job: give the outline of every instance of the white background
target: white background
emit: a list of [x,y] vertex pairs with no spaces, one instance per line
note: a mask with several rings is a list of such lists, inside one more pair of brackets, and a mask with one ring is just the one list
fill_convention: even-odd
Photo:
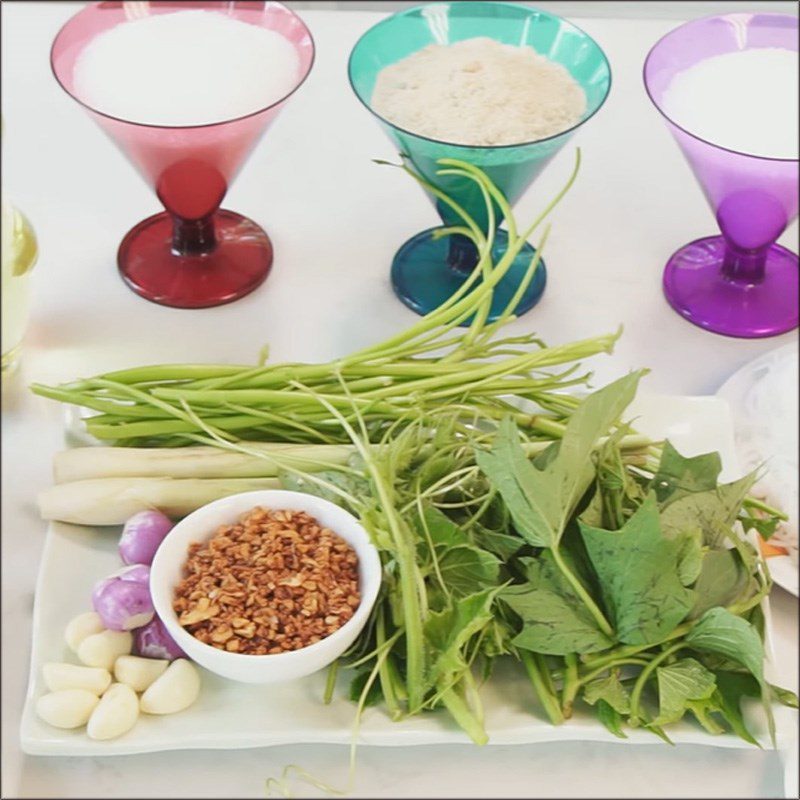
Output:
[[[256,150],[224,202],[267,228],[276,247],[274,272],[259,290],[233,305],[199,311],[174,310],[147,303],[126,289],[115,273],[115,249],[128,227],[159,209],[155,196],[77,105],[62,93],[50,74],[47,54],[56,31],[81,4],[2,2],[3,190],[32,220],[42,252],[33,277],[34,307],[21,370],[3,387],[3,630],[3,797],[264,796],[264,780],[292,762],[338,787],[346,784],[347,749],[315,746],[220,753],[171,753],[110,759],[49,759],[24,757],[18,750],[17,729],[26,684],[33,587],[45,528],[35,510],[35,492],[49,484],[51,453],[63,445],[61,410],[24,389],[30,381],[59,381],[141,363],[204,361],[253,363],[262,344],[269,341],[273,360],[318,360],[331,358],[408,326],[416,319],[391,293],[387,274],[392,254],[405,239],[436,221],[432,208],[408,177],[370,161],[394,156],[392,146],[349,90],[345,61],[354,42],[380,16],[360,11],[302,11],[319,48],[313,73]],[[680,394],[713,393],[736,368],[796,335],[749,341],[723,338],[692,327],[669,309],[660,292],[661,269],[669,255],[685,242],[716,231],[713,218],[689,170],[642,89],[641,66],[649,47],[677,22],[659,19],[600,18],[593,3],[590,19],[574,18],[608,52],[614,82],[608,104],[572,140],[583,147],[584,167],[575,187],[555,215],[546,254],[550,280],[541,304],[515,324],[518,331],[536,330],[551,344],[626,328],[614,358],[595,359],[597,385],[633,367],[650,366],[647,390]],[[362,796],[775,797],[782,793],[782,769],[774,752],[689,747],[559,744],[530,747],[360,749],[355,793]],[[777,588],[772,601],[784,683],[797,688],[797,609],[794,600]],[[530,219],[566,177],[573,158],[571,145],[556,158],[516,208],[520,220]],[[796,221],[780,241],[798,252]],[[728,9],[732,3],[703,3],[705,14]],[[300,786],[298,795],[320,792]]]

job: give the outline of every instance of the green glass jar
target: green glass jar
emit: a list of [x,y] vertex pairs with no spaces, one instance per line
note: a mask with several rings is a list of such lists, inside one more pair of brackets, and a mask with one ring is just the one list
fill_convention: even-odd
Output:
[[2,203],[2,280],[1,288],[2,306],[2,374],[7,374],[16,366],[28,321],[30,305],[30,277],[38,255],[37,241],[33,230],[27,218],[3,198]]

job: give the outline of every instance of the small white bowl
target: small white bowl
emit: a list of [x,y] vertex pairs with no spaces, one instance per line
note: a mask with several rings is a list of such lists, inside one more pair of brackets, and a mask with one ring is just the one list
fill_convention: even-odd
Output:
[[[362,630],[375,603],[380,586],[382,571],[379,556],[366,531],[353,515],[333,503],[315,496],[293,491],[263,490],[237,494],[211,502],[188,515],[173,528],[159,546],[151,567],[150,588],[156,612],[175,641],[191,659],[212,672],[235,681],[264,684],[293,680],[310,674],[324,668],[345,652]],[[182,578],[190,543],[207,541],[220,526],[236,523],[241,515],[258,506],[274,510],[304,511],[317,519],[321,526],[329,528],[352,546],[358,557],[360,603],[352,617],[340,628],[325,638],[298,650],[269,655],[252,655],[224,651],[201,642],[181,626],[172,606],[175,588]]]

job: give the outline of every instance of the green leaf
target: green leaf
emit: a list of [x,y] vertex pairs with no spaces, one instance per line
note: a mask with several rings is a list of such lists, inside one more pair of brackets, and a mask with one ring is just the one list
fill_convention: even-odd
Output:
[[699,576],[693,588],[696,594],[695,603],[689,615],[690,619],[696,619],[712,608],[728,606],[738,599],[749,599],[750,593],[744,596],[744,591],[751,579],[736,550],[710,550],[703,558]]
[[417,515],[416,524],[419,534],[424,540],[426,536],[426,531],[435,547],[449,548],[464,545],[470,545],[470,541],[465,532],[442,511],[431,505],[424,505],[422,519]]
[[[351,702],[358,703],[371,673],[371,668],[367,668],[357,673],[353,678],[349,687],[349,698]],[[382,693],[379,679],[375,679],[371,685],[364,703],[365,707],[376,705],[382,700]]]
[[511,642],[519,648],[550,655],[582,654],[598,652],[609,648],[613,643],[595,624],[593,619],[580,601],[573,603],[565,597],[545,589],[527,590],[524,594],[503,594],[502,598],[522,619],[522,629]]
[[719,654],[738,662],[748,669],[763,688],[765,684],[763,670],[764,654],[762,642],[756,630],[749,622],[719,606],[706,611],[685,637],[685,642],[694,649]]
[[751,473],[735,482],[721,485],[714,489],[685,495],[668,504],[661,513],[661,525],[664,535],[668,538],[674,538],[684,531],[700,528],[706,545],[716,548],[721,546],[736,519],[742,504],[755,479],[755,473]]
[[583,698],[589,705],[593,705],[598,701],[604,701],[620,714],[628,714],[630,710],[630,699],[627,691],[620,681],[618,671],[613,669],[608,676],[600,677],[586,683],[584,689]]
[[475,455],[477,464],[502,497],[511,515],[514,525],[522,537],[533,546],[551,547],[556,541],[555,529],[560,511],[558,498],[552,488],[549,473],[539,472],[528,459],[520,443],[516,425],[508,417],[501,422],[490,451],[477,450]]
[[488,552],[471,545],[463,545],[448,549],[439,559],[439,569],[445,584],[453,593],[459,596],[466,596],[472,594],[478,589],[496,585],[499,573],[500,563],[497,558]]
[[764,541],[768,541],[776,531],[780,521],[777,517],[756,517],[742,513],[739,517],[745,531],[755,530]]
[[454,600],[450,606],[442,611],[430,613],[424,625],[423,632],[431,654],[429,674],[425,677],[429,686],[436,684],[440,679],[466,668],[462,652],[463,647],[471,637],[492,620],[491,608],[497,589],[491,588]]
[[713,697],[697,700],[688,700],[686,706],[687,710],[691,712],[705,730],[713,735],[718,735],[724,733],[726,729],[711,717],[711,713],[718,712],[719,708]]
[[798,707],[798,695],[791,691],[771,684],[769,684],[770,691],[778,700],[783,705],[797,709]]
[[500,597],[522,620],[521,630],[511,643],[518,647],[547,655],[565,655],[569,653],[592,653],[607,649],[613,645],[613,641],[600,630],[591,614],[552,561],[549,553],[545,552],[540,557],[519,559],[525,571],[527,583],[508,587],[500,592]]
[[590,559],[598,576],[606,606],[614,621],[617,636],[622,643],[635,645],[649,645],[662,640],[683,620],[693,604],[694,594],[682,585],[678,573],[679,543],[665,539],[661,532],[655,496],[651,494],[620,531],[608,531],[580,524],[581,532]]
[[736,734],[746,741],[760,747],[759,743],[750,732],[746,725],[741,708],[741,701],[743,697],[757,697],[761,694],[758,682],[749,674],[724,671],[718,671],[716,675],[717,687],[713,697],[720,712]]
[[715,688],[715,676],[694,658],[686,658],[666,666],[656,667],[659,701],[659,713],[653,721],[654,725],[659,726],[675,722],[682,718],[687,708],[688,700],[705,700],[711,697]]
[[622,717],[619,712],[612,707],[609,703],[602,699],[599,699],[595,708],[598,720],[614,735],[619,738],[628,739],[622,728]]
[[478,523],[474,523],[471,528],[476,544],[482,548],[491,552],[500,558],[501,561],[506,562],[526,543],[519,537],[510,535],[493,530]]
[[604,511],[603,494],[599,487],[594,492],[589,503],[580,515],[579,520],[586,525],[599,528],[603,527],[604,519]]
[[520,443],[516,425],[507,417],[501,423],[491,451],[476,450],[477,464],[500,494],[508,507],[517,530],[528,543],[538,547],[556,547],[568,520],[593,479],[595,471],[590,457],[598,440],[607,433],[633,398],[641,373],[633,373],[589,395],[572,414],[557,449],[553,446],[538,457],[536,466],[529,461]]
[[678,576],[683,586],[689,586],[697,580],[700,574],[703,561],[702,542],[702,532],[698,529],[681,532],[675,539],[679,546],[678,555]]
[[658,502],[663,505],[676,500],[685,495],[715,489],[721,472],[721,460],[719,454],[715,452],[692,457],[685,457],[678,452],[669,441],[665,441],[658,470],[652,481],[652,487],[655,491]]

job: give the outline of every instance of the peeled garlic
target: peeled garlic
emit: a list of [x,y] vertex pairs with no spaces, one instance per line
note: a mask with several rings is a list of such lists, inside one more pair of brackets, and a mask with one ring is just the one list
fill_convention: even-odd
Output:
[[136,692],[143,692],[158,678],[163,674],[169,665],[169,661],[165,660],[145,658],[129,655],[119,656],[114,665],[114,673],[116,680],[131,687]]
[[86,724],[99,701],[98,696],[84,689],[67,689],[46,694],[39,698],[36,705],[36,709],[38,716],[51,726],[66,729],[70,729],[80,727]]
[[104,626],[99,616],[96,612],[92,611],[77,615],[68,624],[65,630],[64,637],[69,648],[76,653],[82,641],[88,636],[102,632],[104,630]]
[[50,691],[54,692],[69,689],[83,689],[99,696],[104,693],[111,683],[111,676],[108,670],[104,669],[85,666],[79,666],[67,663],[51,663],[43,665],[43,673],[44,681]]
[[88,719],[87,734],[91,739],[104,740],[115,738],[129,731],[135,724],[139,715],[139,701],[137,695],[131,687],[123,683],[115,683],[105,692]]
[[201,685],[198,671],[187,659],[176,659],[161,676],[154,681],[141,697],[141,710],[146,713],[153,714],[168,714],[180,711],[191,705],[198,697]]
[[110,671],[118,657],[130,653],[133,643],[132,633],[125,631],[117,631],[105,630],[86,637],[80,644],[77,651],[78,659],[87,666],[103,668]]

